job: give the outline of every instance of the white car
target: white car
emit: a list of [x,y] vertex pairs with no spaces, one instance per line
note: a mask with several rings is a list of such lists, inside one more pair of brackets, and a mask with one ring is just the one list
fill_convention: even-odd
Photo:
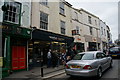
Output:
[[100,78],[102,76],[102,72],[106,70],[107,68],[112,67],[112,58],[109,56],[105,56],[107,55],[100,51],[91,51],[89,52],[85,52],[79,53],[70,61],[66,63],[65,71],[67,75],[74,76],[80,76],[87,77],[96,76]]

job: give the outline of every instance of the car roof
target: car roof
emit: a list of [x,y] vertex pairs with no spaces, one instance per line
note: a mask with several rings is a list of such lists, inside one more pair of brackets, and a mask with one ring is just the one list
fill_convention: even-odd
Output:
[[82,53],[89,54],[87,53],[93,54],[97,54],[99,52],[103,52],[101,51],[89,51],[85,52],[77,53],[79,54],[84,54]]

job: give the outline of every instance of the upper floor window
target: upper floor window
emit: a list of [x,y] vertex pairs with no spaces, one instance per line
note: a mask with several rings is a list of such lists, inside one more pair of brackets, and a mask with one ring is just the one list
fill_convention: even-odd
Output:
[[103,27],[101,27],[102,36],[104,34],[103,31]]
[[95,24],[97,27],[97,21],[95,19]]
[[104,34],[106,37],[106,30],[104,28]]
[[20,24],[20,20],[21,10],[21,4],[17,2],[5,2],[5,6],[7,7],[7,11],[4,11],[4,16],[3,20],[4,22],[8,22],[16,24]]
[[92,24],[91,20],[91,16],[88,16],[88,20],[89,24]]
[[65,22],[63,21],[60,22],[61,28],[61,34],[65,34]]
[[79,13],[75,12],[75,19],[78,20],[78,14]]
[[65,14],[64,3],[62,2],[61,1],[59,6],[60,10],[60,14],[64,14],[63,15]]
[[94,34],[93,33],[93,30],[92,29],[94,28],[90,27],[89,26],[90,30],[90,35]]
[[48,0],[40,0],[40,4],[47,6],[48,6]]
[[48,30],[48,14],[41,12],[40,13],[40,28],[43,29]]
[[77,25],[76,28],[76,34],[80,34],[79,28],[80,29]]

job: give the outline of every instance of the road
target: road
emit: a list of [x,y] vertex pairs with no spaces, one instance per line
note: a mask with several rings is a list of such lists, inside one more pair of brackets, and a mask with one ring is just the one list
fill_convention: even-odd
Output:
[[[119,80],[120,80],[120,79],[118,75],[120,75],[119,72],[120,74],[120,59],[113,59],[113,67],[109,69],[104,72],[102,78],[98,80]],[[60,75],[50,79],[48,80],[97,80],[95,77],[88,78],[76,77],[71,77],[65,74],[61,74],[63,75]],[[119,78],[119,79],[118,79],[118,78]]]

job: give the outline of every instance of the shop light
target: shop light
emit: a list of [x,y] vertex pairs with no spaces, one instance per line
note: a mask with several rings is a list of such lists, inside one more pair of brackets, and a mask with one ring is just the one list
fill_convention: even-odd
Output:
[[27,49],[32,50],[34,48],[29,48]]
[[62,44],[66,44],[64,43],[59,43]]
[[39,42],[34,42],[34,44],[39,44]]
[[46,43],[49,44],[51,43]]
[[29,44],[30,46],[34,44]]
[[57,42],[52,42],[55,43],[59,43]]

